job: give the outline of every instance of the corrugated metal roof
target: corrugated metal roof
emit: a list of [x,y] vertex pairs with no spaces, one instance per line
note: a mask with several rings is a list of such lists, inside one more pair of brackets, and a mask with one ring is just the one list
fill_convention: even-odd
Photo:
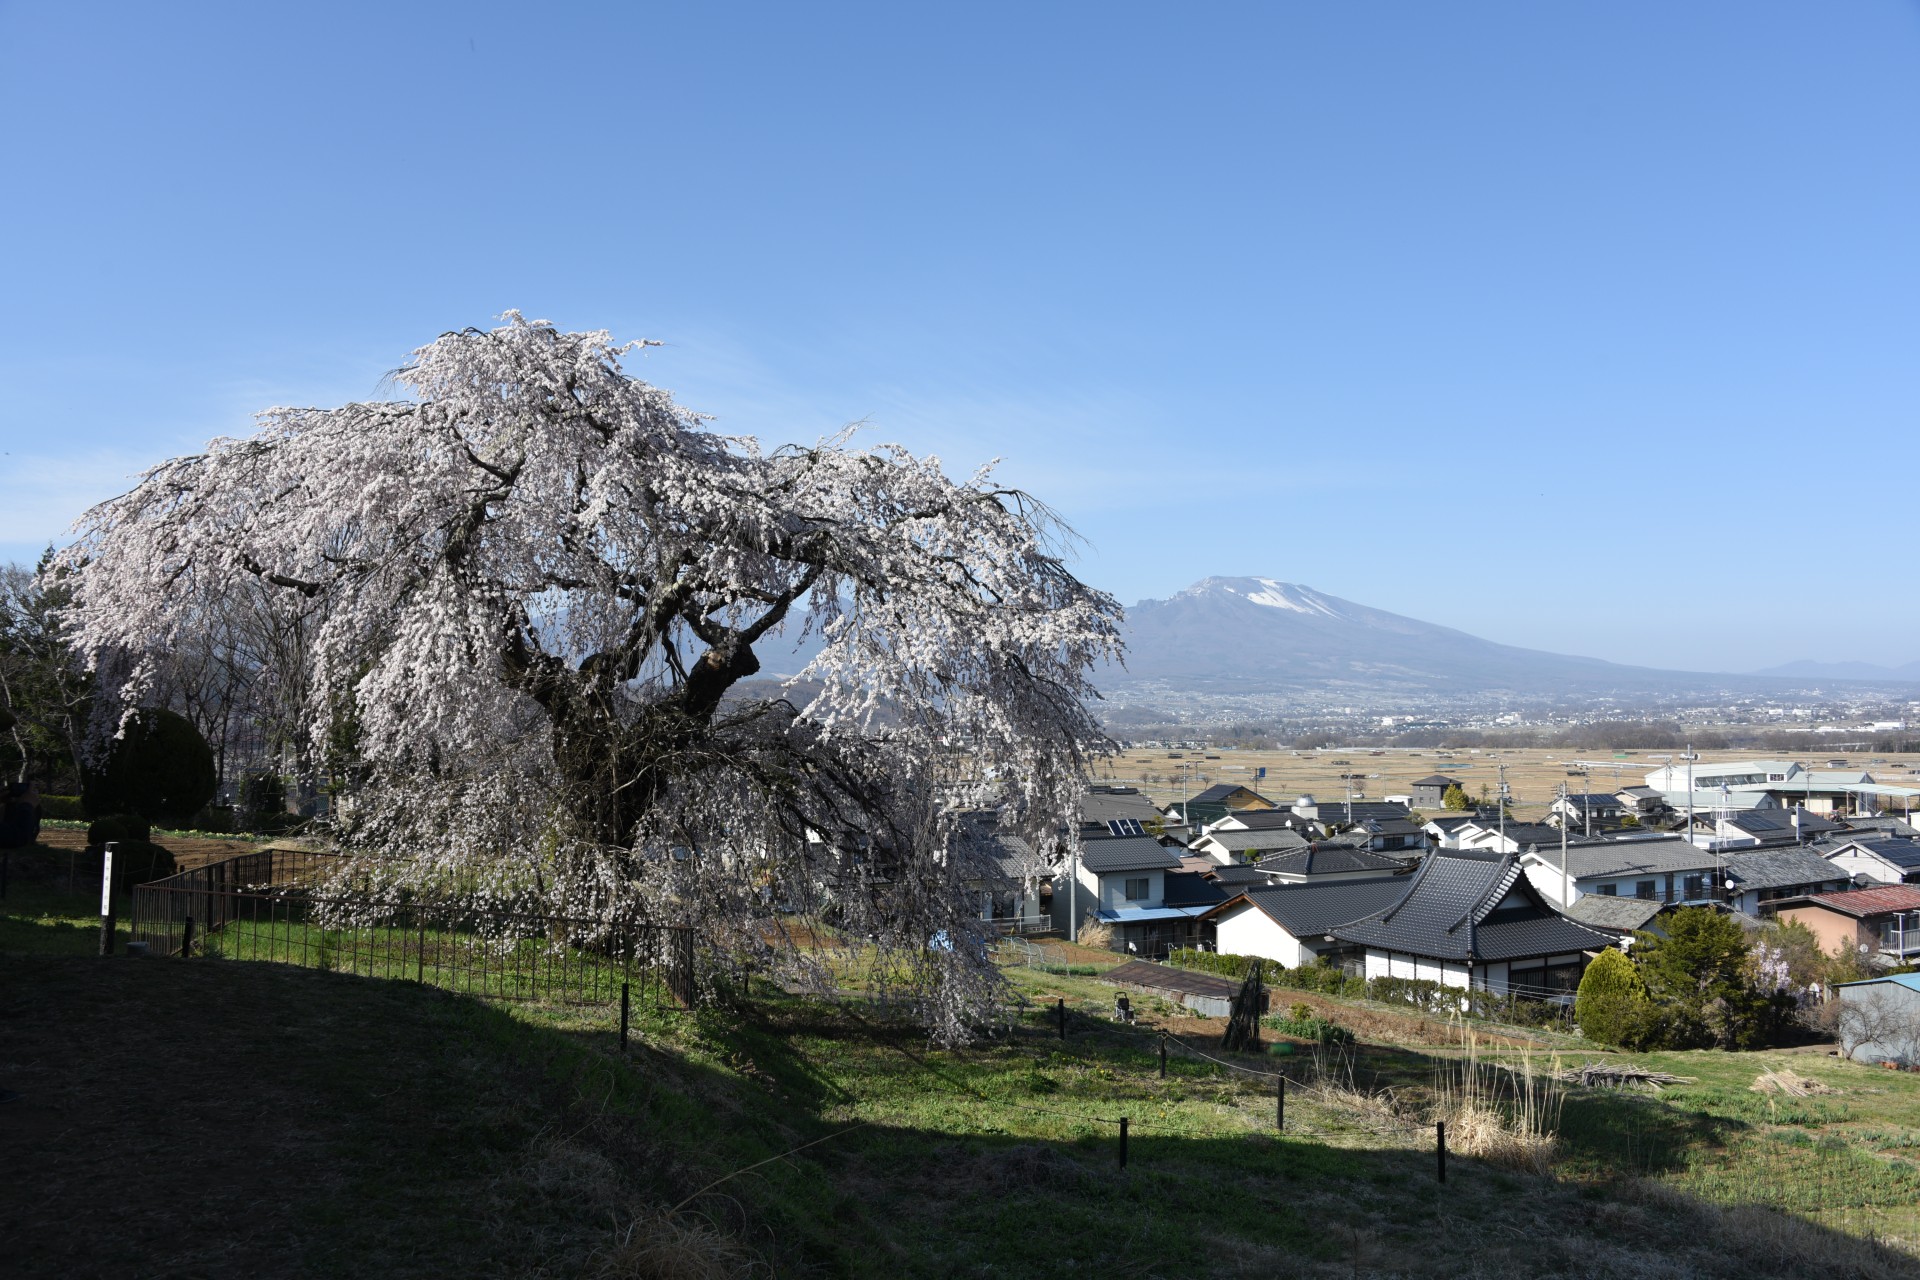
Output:
[[1096,917],[1105,922],[1123,924],[1194,918],[1211,908],[1202,906],[1149,908],[1129,907],[1099,910]]
[[1920,991],[1920,973],[1902,973],[1843,983],[1835,984],[1837,989],[1841,989],[1888,983],[1894,983],[1915,991]]

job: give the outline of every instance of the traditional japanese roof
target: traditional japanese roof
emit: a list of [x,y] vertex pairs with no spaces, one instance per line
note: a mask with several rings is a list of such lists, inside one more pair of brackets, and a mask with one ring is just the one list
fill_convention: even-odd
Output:
[[1611,944],[1612,937],[1569,920],[1548,906],[1525,878],[1515,855],[1466,850],[1442,850],[1430,853],[1397,902],[1375,913],[1329,931],[1341,941],[1429,958],[1477,962],[1580,952]]
[[1579,895],[1566,913],[1567,917],[1589,927],[1622,934],[1643,930],[1666,906],[1662,901],[1596,894]]
[[1081,865],[1095,875],[1151,869],[1178,870],[1181,864],[1178,856],[1149,837],[1124,837],[1086,842],[1080,856]]
[[1398,879],[1371,879],[1248,888],[1206,914],[1213,919],[1243,901],[1261,911],[1296,938],[1327,934],[1333,927],[1368,915],[1397,900],[1405,892],[1405,881]]
[[1326,842],[1262,858],[1257,868],[1264,874],[1307,875],[1348,874],[1362,871],[1399,872],[1409,867],[1409,860],[1349,844]]
[[1386,819],[1371,819],[1359,825],[1371,834],[1386,835],[1415,835],[1423,832],[1423,827],[1407,818],[1388,818]]
[[1887,816],[1880,817],[1849,817],[1845,819],[1845,826],[1849,831],[1866,832],[1878,832],[1888,836],[1903,838],[1912,838],[1920,835],[1920,829],[1913,826],[1898,818]]
[[1806,903],[1818,905],[1856,918],[1900,912],[1920,910],[1920,885],[1900,884],[1811,895],[1804,898],[1783,900],[1781,905]]

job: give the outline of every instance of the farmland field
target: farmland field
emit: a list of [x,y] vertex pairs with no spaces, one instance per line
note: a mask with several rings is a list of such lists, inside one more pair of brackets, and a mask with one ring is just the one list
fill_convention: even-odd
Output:
[[[1669,751],[1594,752],[1542,748],[1466,750],[1350,748],[1314,751],[1130,749],[1103,761],[1098,780],[1139,785],[1162,805],[1215,783],[1247,785],[1277,803],[1289,803],[1302,794],[1312,794],[1321,802],[1339,801],[1352,786],[1356,800],[1408,793],[1413,781],[1436,773],[1459,779],[1476,798],[1484,786],[1489,797],[1497,791],[1502,764],[1513,796],[1515,817],[1536,820],[1545,814],[1559,785],[1605,793],[1643,784],[1647,773],[1666,764]],[[1871,755],[1852,753],[1844,758],[1885,784],[1920,786],[1920,755]],[[1702,762],[1755,758],[1764,752],[1702,752]],[[1255,780],[1261,767],[1268,771],[1264,780]],[[1583,770],[1573,762],[1584,761],[1593,767]],[[1829,757],[1818,757],[1820,768]]]

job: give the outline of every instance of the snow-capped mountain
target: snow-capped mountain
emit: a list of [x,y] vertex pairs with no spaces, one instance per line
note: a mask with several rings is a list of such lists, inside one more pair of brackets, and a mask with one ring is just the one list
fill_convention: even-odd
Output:
[[1110,673],[1111,680],[1137,679],[1216,688],[1279,689],[1306,684],[1460,692],[1484,690],[1561,691],[1569,688],[1643,690],[1701,678],[1503,645],[1459,631],[1368,607],[1300,585],[1263,577],[1210,577],[1165,600],[1144,600],[1127,611],[1129,651],[1125,673]]

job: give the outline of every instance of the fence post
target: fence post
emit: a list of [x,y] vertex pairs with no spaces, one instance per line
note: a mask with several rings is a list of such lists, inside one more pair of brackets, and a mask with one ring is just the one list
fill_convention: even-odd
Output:
[[1064,1004],[1064,997],[1059,997],[1056,1006],[1059,1039],[1066,1040],[1066,1012]]
[[1443,1184],[1446,1180],[1447,1155],[1445,1129],[1445,1121],[1436,1121],[1436,1130],[1437,1176],[1439,1182]]
[[180,954],[182,959],[190,958],[193,939],[194,923],[193,916],[189,914],[185,916],[181,951]]
[[1159,1038],[1159,1076],[1163,1081],[1167,1076],[1167,1059],[1168,1055],[1166,1034],[1163,1030]]
[[619,1050],[622,1055],[626,1055],[628,1047],[630,1012],[630,982],[622,981],[621,988],[620,1024]]
[[1119,1148],[1118,1153],[1119,1167],[1123,1169],[1127,1167],[1128,1161],[1129,1118],[1122,1116],[1119,1120]]
[[112,912],[112,867],[118,842],[107,842],[104,847],[103,857],[101,903],[101,929],[99,953],[102,957],[113,954],[115,921]]
[[426,944],[426,932],[424,924],[419,924],[417,931],[417,941],[418,945],[417,956],[416,982],[424,985],[424,963]]
[[1279,1074],[1276,1078],[1276,1130],[1284,1132],[1286,1090],[1286,1077]]

